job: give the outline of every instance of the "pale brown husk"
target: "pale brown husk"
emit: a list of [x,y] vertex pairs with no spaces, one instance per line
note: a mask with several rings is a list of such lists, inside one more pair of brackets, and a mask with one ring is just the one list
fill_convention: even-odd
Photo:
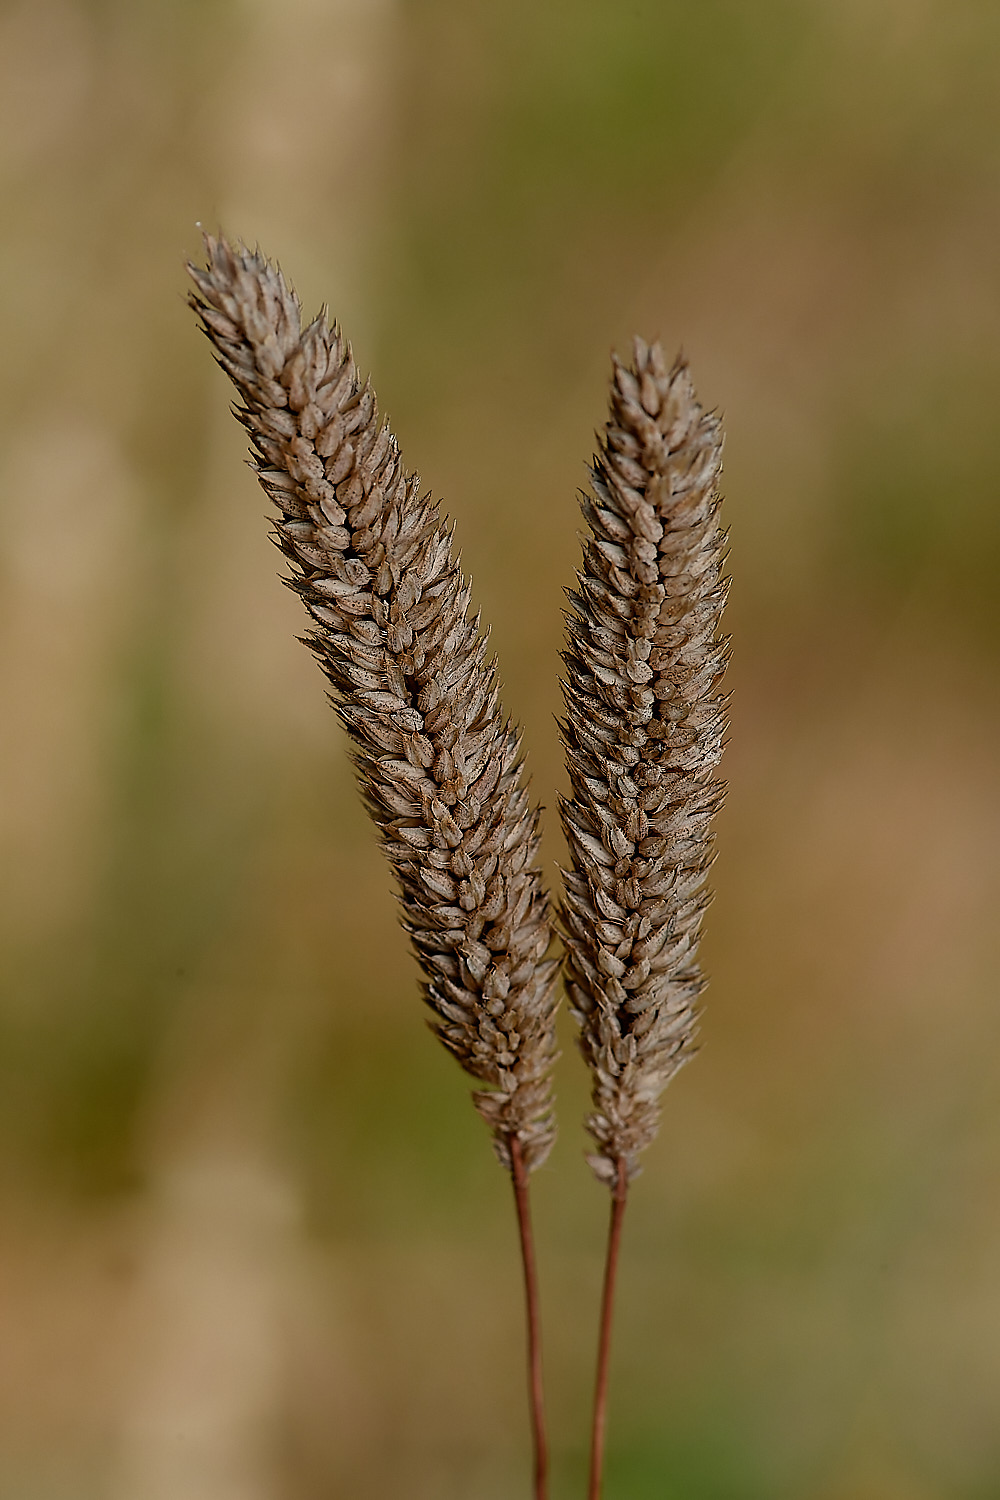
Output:
[[395,437],[378,419],[374,392],[360,383],[350,348],[322,314],[303,330],[298,301],[278,270],[261,256],[206,236],[208,266],[189,268],[199,293],[190,300],[242,400],[236,414],[250,432],[259,480],[279,511],[274,538],[295,569],[289,585],[299,593],[315,624],[307,639],[333,687],[332,703],[352,740],[360,785],[399,883],[404,923],[426,977],[425,995],[437,1034],[469,1074],[488,1086],[473,1097],[492,1130],[499,1159],[509,1168],[511,1141],[516,1138],[528,1169],[542,1163],[554,1139],[550,1077],[554,1056],[555,962],[547,957],[552,932],[537,865],[539,813],[522,785],[518,735],[500,713],[495,672],[477,617],[468,619],[470,595],[435,503],[419,494],[419,477],[404,470]]
[[713,774],[722,754],[727,702],[719,689],[729,647],[718,631],[728,583],[722,576],[725,535],[719,523],[720,422],[699,406],[683,359],[667,370],[660,347],[636,340],[631,370],[614,360],[610,417],[591,476],[593,495],[580,495],[589,535],[567,625],[564,740],[573,791],[560,809],[572,859],[562,916],[566,939],[567,986],[592,1080],[593,1111],[586,1122],[598,1149],[589,1159],[599,1178],[616,1184],[619,1161],[634,1176],[638,1155],[656,1135],[661,1092],[692,1051],[698,997],[705,984],[695,961],[713,846],[710,820],[722,801],[725,787]]

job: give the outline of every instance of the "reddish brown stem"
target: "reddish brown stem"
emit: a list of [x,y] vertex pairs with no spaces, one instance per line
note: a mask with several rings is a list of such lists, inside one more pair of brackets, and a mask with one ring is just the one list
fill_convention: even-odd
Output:
[[625,1162],[620,1158],[617,1163],[617,1175],[612,1191],[612,1202],[602,1298],[599,1344],[592,1425],[588,1500],[600,1500],[602,1489],[609,1362],[615,1290],[622,1226],[627,1194],[628,1181]]
[[534,1455],[534,1500],[548,1500],[548,1455],[544,1407],[538,1286],[530,1212],[528,1185],[528,1173],[525,1168],[519,1140],[513,1136],[509,1139],[512,1178],[516,1205],[525,1282],[528,1346],[529,1394]]

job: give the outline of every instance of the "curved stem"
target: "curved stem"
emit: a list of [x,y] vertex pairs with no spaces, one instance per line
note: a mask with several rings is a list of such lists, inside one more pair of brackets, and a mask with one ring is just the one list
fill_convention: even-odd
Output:
[[543,1389],[538,1285],[530,1213],[527,1172],[524,1165],[520,1141],[513,1135],[509,1140],[512,1178],[516,1205],[525,1283],[528,1347],[529,1393],[534,1455],[534,1500],[548,1500],[548,1458]]
[[611,1213],[602,1299],[599,1345],[592,1424],[588,1500],[600,1500],[602,1489],[609,1362],[616,1278],[623,1217],[626,1203],[628,1182],[625,1162],[620,1158],[617,1163],[617,1176],[612,1191]]

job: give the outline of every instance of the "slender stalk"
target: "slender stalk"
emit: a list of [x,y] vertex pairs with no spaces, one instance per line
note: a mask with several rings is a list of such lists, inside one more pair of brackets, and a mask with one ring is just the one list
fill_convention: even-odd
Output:
[[525,1284],[528,1345],[529,1395],[534,1455],[534,1500],[548,1500],[548,1456],[544,1402],[538,1285],[530,1211],[527,1169],[524,1162],[521,1141],[513,1135],[510,1139],[511,1170],[516,1205]]
[[627,1165],[620,1157],[612,1193],[611,1211],[601,1310],[599,1344],[592,1425],[588,1500],[600,1500],[602,1489],[608,1383],[615,1289],[622,1227],[628,1187]]

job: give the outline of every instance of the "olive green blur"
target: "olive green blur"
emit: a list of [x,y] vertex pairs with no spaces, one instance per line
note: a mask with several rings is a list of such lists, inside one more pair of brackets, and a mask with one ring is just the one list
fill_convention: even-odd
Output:
[[[1000,777],[1000,90],[1000,9],[989,0],[149,0],[6,0],[0,7],[0,170],[3,188],[0,494],[0,1493],[27,1500],[512,1500],[530,1493],[521,1298],[511,1194],[459,1071],[429,1036],[389,881],[288,590],[222,375],[185,304],[184,258],[200,255],[199,221],[277,256],[312,313],[325,300],[344,327],[412,466],[446,502],[547,816],[545,867],[557,884],[561,613],[579,556],[576,494],[605,414],[609,355],[636,331],[686,352],[701,400],[725,413],[735,703],[703,960],[710,977],[698,1056],[673,1084],[626,1219],[610,1413],[607,1500],[988,1500],[1000,1487]],[[582,1160],[587,1082],[564,1017],[557,1150],[534,1180],[557,1500],[581,1496],[607,1198]]]

